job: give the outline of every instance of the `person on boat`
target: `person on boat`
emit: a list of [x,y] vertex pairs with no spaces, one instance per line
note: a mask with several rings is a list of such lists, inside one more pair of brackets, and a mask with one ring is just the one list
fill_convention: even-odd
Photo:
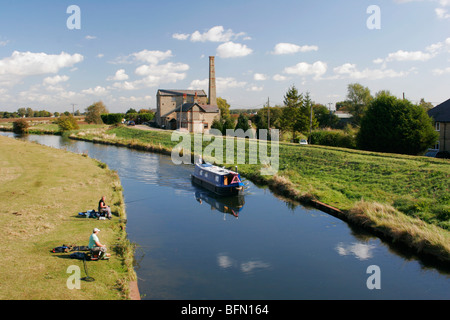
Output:
[[101,243],[98,237],[98,233],[100,232],[100,229],[96,228],[94,228],[92,233],[89,239],[89,243],[88,246],[90,250],[94,253],[98,253],[99,255],[99,259],[103,259],[105,257],[110,257],[110,255],[107,251],[107,247]]
[[98,207],[98,211],[101,217],[104,214],[106,214],[106,217],[109,219],[111,219],[112,216],[110,207],[106,205],[106,197],[104,196],[103,195],[99,202]]

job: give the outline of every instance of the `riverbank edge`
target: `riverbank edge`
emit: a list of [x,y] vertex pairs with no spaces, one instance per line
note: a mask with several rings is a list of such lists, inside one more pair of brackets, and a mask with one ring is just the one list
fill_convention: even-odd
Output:
[[[112,173],[115,181],[112,192],[116,194],[120,202],[115,205],[118,207],[119,217],[121,220],[119,224],[121,243],[119,247],[123,248],[118,253],[124,261],[123,263],[127,266],[127,273],[128,283],[123,287],[125,296],[125,300],[141,300],[136,273],[133,266],[134,264],[134,246],[128,239],[126,229],[127,216],[124,198],[122,190],[123,190],[120,179],[116,171],[112,170],[105,164],[101,163],[104,168],[105,169]],[[39,131],[37,132],[29,132],[29,134],[37,134],[62,135],[61,132],[47,131]],[[0,131],[8,132],[12,132],[12,130],[5,130],[5,128],[0,128]],[[98,160],[92,159],[95,161],[100,163]]]
[[[311,194],[300,194],[295,188],[292,182],[285,178],[277,175],[267,178],[263,176],[258,171],[251,173],[240,173],[252,182],[262,186],[267,186],[274,194],[302,204],[308,206],[314,207],[339,219],[347,223],[361,228],[369,232],[375,236],[388,243],[395,246],[399,246],[404,249],[409,250],[420,259],[432,260],[438,263],[450,264],[450,250],[445,238],[449,236],[446,231],[430,224],[427,224],[419,219],[407,217],[390,206],[377,203],[368,203],[362,202],[358,203],[352,208],[348,210],[342,210],[319,201]],[[157,145],[142,143],[132,140],[119,141],[108,138],[103,138],[96,136],[91,138],[87,137],[80,137],[74,134],[70,134],[69,139],[127,148],[137,150],[157,153],[168,155],[172,155],[172,149],[161,145]],[[395,217],[397,225],[402,225],[402,229],[399,229],[376,220],[373,215],[380,215],[389,214]],[[437,233],[438,237],[442,235],[442,240],[432,241],[422,234],[428,232]],[[370,211],[376,211],[371,215],[367,214]],[[405,229],[404,224],[409,224]],[[195,154],[191,154],[192,160]]]

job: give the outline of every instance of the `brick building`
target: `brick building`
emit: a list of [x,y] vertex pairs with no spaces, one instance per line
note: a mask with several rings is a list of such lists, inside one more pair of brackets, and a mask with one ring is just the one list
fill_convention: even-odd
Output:
[[440,133],[439,139],[434,147],[435,150],[442,151],[450,151],[450,98],[448,100],[440,104],[433,108],[428,111],[429,116],[433,118],[434,122],[435,130]]
[[204,90],[169,90],[159,89],[157,93],[157,108],[155,118],[157,125],[164,129],[175,130],[179,129],[197,133],[200,132],[207,132],[211,127],[214,120],[220,118],[220,110],[217,105],[216,96],[215,71],[215,66],[214,57],[210,57],[209,82],[209,100]]

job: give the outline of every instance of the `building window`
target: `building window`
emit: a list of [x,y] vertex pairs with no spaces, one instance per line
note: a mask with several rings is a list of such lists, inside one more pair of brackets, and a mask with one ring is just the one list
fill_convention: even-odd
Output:
[[436,150],[440,150],[440,141],[437,141],[435,145],[434,146],[435,151]]
[[436,131],[440,131],[440,122],[436,122],[435,125],[435,129]]

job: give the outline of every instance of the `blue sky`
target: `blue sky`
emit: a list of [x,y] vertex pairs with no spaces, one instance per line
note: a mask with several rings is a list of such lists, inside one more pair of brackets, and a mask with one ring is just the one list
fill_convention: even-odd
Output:
[[[345,99],[348,84],[356,82],[368,87],[374,95],[378,90],[388,90],[400,98],[404,92],[407,98],[415,102],[422,98],[436,105],[450,98],[450,0],[388,0],[380,1],[348,0],[296,1],[290,0],[268,1],[264,0],[216,1],[97,1],[14,1],[2,0],[0,7],[0,110],[14,111],[21,107],[30,107],[35,110],[72,111],[72,104],[81,111],[94,102],[102,100],[112,112],[123,112],[131,108],[155,108],[157,89],[203,89],[207,92],[208,56],[216,56],[217,95],[227,100],[233,108],[260,108],[269,98],[272,105],[281,104],[288,88],[293,84],[302,92],[309,92],[315,102],[328,105]],[[80,29],[69,29],[67,23],[75,12],[66,9],[75,4],[80,10]],[[378,24],[378,29],[368,28],[367,21]],[[379,8],[379,13],[367,9],[374,5]]]

